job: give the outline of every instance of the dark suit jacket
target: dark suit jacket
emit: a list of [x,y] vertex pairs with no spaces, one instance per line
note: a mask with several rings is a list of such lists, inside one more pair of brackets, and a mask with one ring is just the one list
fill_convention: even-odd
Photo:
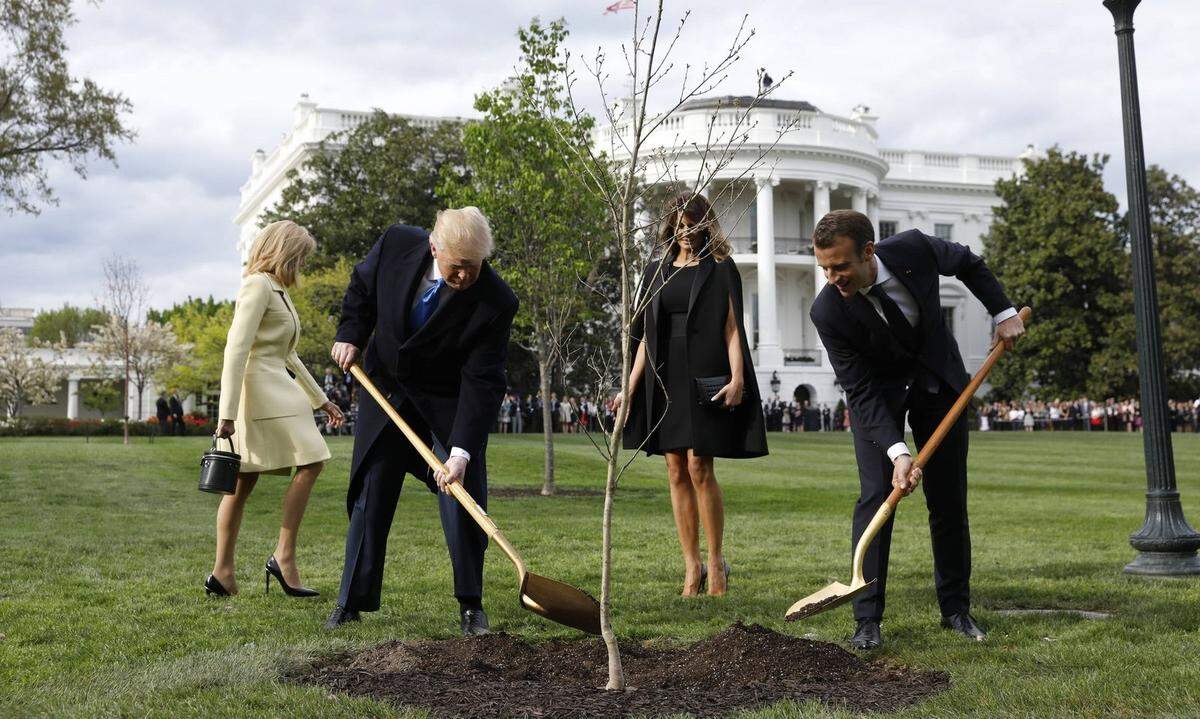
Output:
[[[392,395],[394,405],[414,408],[419,417],[405,417],[427,426],[446,450],[457,445],[471,454],[470,468],[482,467],[488,432],[493,425],[506,387],[506,361],[510,329],[519,304],[515,295],[485,260],[477,281],[463,292],[455,292],[443,299],[432,317],[415,333],[407,326],[414,292],[432,262],[427,231],[399,224],[388,228],[363,261],[354,267],[344,299],[336,341],[347,342],[364,349],[363,368],[384,393]],[[370,447],[391,420],[366,392],[360,394],[351,472],[352,484]]]
[[157,418],[161,421],[159,422],[165,421],[170,418],[171,412],[167,400],[163,397],[156,398],[156,410]]
[[994,315],[1012,306],[998,281],[982,260],[966,246],[910,230],[878,242],[874,251],[901,283],[908,289],[918,304],[921,317],[917,331],[922,343],[915,354],[904,349],[866,298],[857,294],[848,300],[842,298],[834,286],[826,285],[814,302],[809,314],[830,357],[839,384],[846,393],[855,432],[884,450],[903,439],[900,418],[910,385],[926,374],[941,380],[960,393],[969,381],[957,344],[945,325],[941,311],[939,275],[956,276]]
[[[767,449],[761,399],[743,320],[741,277],[732,257],[718,263],[709,255],[700,261],[689,296],[686,374],[688,378],[730,376],[730,367],[725,337],[725,327],[731,301],[740,336],[743,365],[744,394],[742,402],[732,412],[699,406],[694,385],[690,386],[689,403],[695,454],[701,457],[749,458],[767,455]],[[631,350],[636,355],[639,342],[645,342],[647,350],[644,373],[633,396],[623,433],[623,446],[628,449],[643,448],[648,454],[660,452],[656,433],[650,434],[656,421],[655,407],[663,407],[666,399],[661,380],[656,376],[654,368],[662,362],[663,332],[660,326],[661,296],[666,269],[675,258],[668,256],[651,262],[644,272],[639,297],[652,297],[645,311],[636,318],[632,330]]]

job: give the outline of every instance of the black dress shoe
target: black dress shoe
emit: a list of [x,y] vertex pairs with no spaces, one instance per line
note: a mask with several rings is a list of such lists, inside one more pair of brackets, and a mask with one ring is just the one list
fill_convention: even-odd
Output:
[[464,636],[477,636],[490,634],[490,630],[487,615],[481,607],[480,609],[462,609],[460,612],[460,628]]
[[986,634],[976,623],[973,617],[967,611],[943,617],[941,621],[941,627],[953,630],[969,639],[982,642],[986,639]]
[[850,641],[851,646],[858,650],[865,651],[874,649],[879,647],[882,643],[881,630],[879,621],[871,619],[863,619],[858,621],[856,630]]
[[266,573],[265,582],[265,593],[269,593],[270,581],[272,576],[277,580],[285,594],[292,597],[314,597],[319,596],[319,591],[310,589],[305,587],[293,587],[288,584],[283,577],[281,569],[273,555],[267,561],[265,568]]
[[324,629],[331,630],[349,622],[357,622],[361,620],[360,614],[357,610],[347,609],[337,604],[324,625]]
[[210,574],[204,582],[205,595],[215,595],[219,597],[227,597],[231,596],[230,594],[214,575]]

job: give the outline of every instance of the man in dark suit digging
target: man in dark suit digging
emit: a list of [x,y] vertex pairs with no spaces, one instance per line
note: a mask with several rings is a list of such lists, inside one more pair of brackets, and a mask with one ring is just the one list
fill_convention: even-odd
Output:
[[519,303],[511,290],[486,262],[494,245],[486,217],[475,207],[440,211],[432,232],[404,225],[390,226],[351,276],[331,357],[347,371],[365,346],[364,369],[402,417],[433,447],[449,472],[433,474],[410,443],[371,397],[360,391],[347,506],[350,516],[343,574],[337,605],[325,625],[329,629],[359,618],[359,612],[379,610],[387,540],[405,472],[413,474],[439,493],[440,517],[453,568],[454,594],[460,606],[460,629],[466,635],[487,633],[488,621],[482,605],[484,554],[488,537],[447,491],[448,484],[459,482],[483,509],[487,505],[486,440],[506,388],[506,363],[509,334]]
[[[991,271],[968,247],[910,230],[876,243],[871,221],[860,212],[836,209],[819,220],[813,236],[815,258],[829,281],[814,302],[809,314],[825,347],[849,405],[861,490],[853,515],[853,545],[894,486],[909,494],[923,478],[934,555],[934,581],[944,626],[980,642],[986,636],[970,614],[971,547],[967,511],[967,463],[968,435],[965,412],[923,471],[915,468],[903,435],[906,414],[918,447],[923,446],[969,381],[957,343],[944,323],[940,301],[940,276],[956,276],[984,304],[996,324],[994,341],[1012,345],[1024,332],[1023,323]],[[880,645],[893,514],[863,558],[864,579],[878,581],[853,601],[856,630],[850,642],[857,649],[872,649]]]

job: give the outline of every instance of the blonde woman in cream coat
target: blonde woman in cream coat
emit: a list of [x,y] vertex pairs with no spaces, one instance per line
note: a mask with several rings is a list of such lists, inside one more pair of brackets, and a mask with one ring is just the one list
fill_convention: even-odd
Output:
[[265,581],[268,592],[273,576],[288,596],[318,596],[318,592],[302,587],[295,560],[296,538],[311,490],[330,453],[313,420],[313,410],[321,409],[329,415],[331,426],[338,427],[344,420],[341,410],[329,400],[295,353],[300,334],[299,318],[286,289],[294,284],[304,260],[315,248],[315,241],[305,229],[285,219],[266,226],[253,243],[235,306],[233,321],[228,334],[221,381],[219,437],[230,437],[242,460],[235,493],[223,497],[217,513],[217,538],[215,567],[205,583],[205,593],[226,596],[238,593],[235,571],[235,547],[245,504],[261,474],[294,475],[283,499],[281,528],[274,554],[267,560]]

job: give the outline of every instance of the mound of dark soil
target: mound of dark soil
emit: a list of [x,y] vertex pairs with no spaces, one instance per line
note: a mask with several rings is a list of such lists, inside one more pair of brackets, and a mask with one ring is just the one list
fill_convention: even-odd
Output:
[[789,699],[814,699],[855,711],[892,711],[917,702],[949,687],[949,677],[943,672],[921,672],[864,661],[837,646],[783,635],[757,625],[736,624],[718,635],[688,646],[656,647],[639,644],[622,645],[622,654],[629,692],[603,691],[607,676],[607,656],[600,640],[532,644],[502,633],[468,639],[387,643],[356,655],[338,657],[292,679],[355,695],[366,695],[401,705],[425,708],[437,716],[489,719],[501,717],[623,717],[633,714],[658,715],[684,712],[707,718]]

